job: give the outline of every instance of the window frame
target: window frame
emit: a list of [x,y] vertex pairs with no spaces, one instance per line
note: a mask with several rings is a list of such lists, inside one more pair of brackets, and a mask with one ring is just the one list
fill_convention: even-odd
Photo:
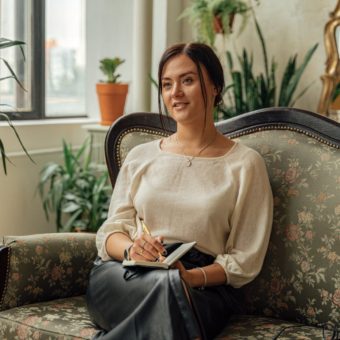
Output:
[[81,118],[86,118],[89,116],[85,113],[77,115],[69,114],[52,115],[46,116],[45,80],[45,8],[46,10],[45,1],[37,0],[32,0],[32,5],[30,22],[31,36],[31,44],[32,44],[30,61],[31,65],[31,91],[30,95],[31,105],[31,110],[10,111],[6,113],[11,120],[21,121],[30,120],[43,120],[58,119]]

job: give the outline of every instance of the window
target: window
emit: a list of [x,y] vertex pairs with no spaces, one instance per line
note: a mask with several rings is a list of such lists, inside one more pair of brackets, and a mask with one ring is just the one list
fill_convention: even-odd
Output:
[[[25,42],[25,62],[19,48],[6,49],[6,54],[2,53],[1,57],[5,58],[10,63],[27,91],[22,90],[12,79],[0,82],[0,102],[11,105],[15,110],[15,114],[9,108],[8,112],[13,119],[32,119],[81,116],[85,116],[85,0],[48,0],[44,1],[38,0],[0,0],[0,36],[14,40],[21,40]],[[7,75],[4,65],[0,65],[1,78]]]

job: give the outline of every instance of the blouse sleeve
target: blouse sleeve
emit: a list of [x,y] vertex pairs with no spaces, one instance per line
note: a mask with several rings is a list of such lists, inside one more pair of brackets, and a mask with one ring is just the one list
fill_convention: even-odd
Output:
[[257,276],[261,269],[268,245],[271,231],[273,214],[273,198],[266,168],[264,161],[260,155],[254,152],[246,159],[246,163],[240,171],[238,193],[234,209],[230,221],[230,233],[225,248],[225,254],[218,254],[214,262],[220,264],[225,270],[228,284],[236,288],[240,287],[251,281]]
[[107,219],[99,229],[98,229],[96,237],[96,244],[98,251],[98,255],[103,261],[107,261],[111,259],[106,250],[106,239],[112,234],[118,232],[123,233],[132,239],[135,237],[137,231],[136,220],[136,213],[131,196],[132,185],[131,166],[131,162],[129,162],[129,155],[128,155],[119,171],[112,195]]

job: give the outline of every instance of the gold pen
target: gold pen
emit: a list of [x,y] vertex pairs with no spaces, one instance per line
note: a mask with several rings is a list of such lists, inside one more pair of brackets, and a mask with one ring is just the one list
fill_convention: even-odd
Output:
[[150,236],[151,236],[151,233],[148,228],[145,224],[143,220],[141,222],[142,224],[143,232]]
[[[143,232],[150,236],[152,236],[150,231],[148,227],[146,225],[143,220],[141,220]],[[163,257],[162,256],[158,251],[159,258]]]

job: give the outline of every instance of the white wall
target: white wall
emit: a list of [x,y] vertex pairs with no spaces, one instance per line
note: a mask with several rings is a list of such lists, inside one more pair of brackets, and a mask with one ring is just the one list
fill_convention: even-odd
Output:
[[[298,55],[298,64],[300,64],[307,50],[317,42],[319,45],[302,77],[301,81],[296,93],[297,93],[312,82],[313,84],[306,94],[296,103],[296,107],[316,111],[321,92],[321,83],[320,76],[324,73],[326,58],[323,33],[325,24],[329,19],[329,13],[334,10],[336,4],[336,0],[287,0],[283,1],[261,0],[260,5],[256,7],[255,11],[266,41],[267,49],[270,59],[274,57],[278,64],[277,79],[281,80],[281,76],[289,57],[297,53]],[[261,48],[255,31],[255,27],[251,20],[244,31],[239,37],[235,34],[224,43],[227,48],[233,50],[235,46],[240,53],[245,46],[249,52],[254,51],[254,65],[255,70],[263,71]],[[192,39],[192,30],[187,24],[184,26],[183,37],[186,42]],[[186,6],[191,0],[184,0]]]

